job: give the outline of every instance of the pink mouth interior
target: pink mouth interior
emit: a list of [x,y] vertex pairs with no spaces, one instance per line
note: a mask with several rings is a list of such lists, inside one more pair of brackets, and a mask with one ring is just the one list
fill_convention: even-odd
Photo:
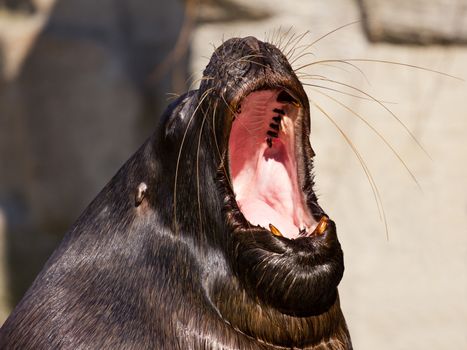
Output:
[[232,127],[229,142],[230,170],[237,203],[245,218],[253,225],[259,225],[268,229],[270,223],[280,230],[283,236],[293,239],[299,237],[300,233],[312,233],[317,224],[304,203],[304,198],[297,178],[297,162],[295,148],[296,138],[295,123],[299,108],[287,102],[277,102],[280,90],[264,90],[251,93],[241,101],[241,110],[235,117]]

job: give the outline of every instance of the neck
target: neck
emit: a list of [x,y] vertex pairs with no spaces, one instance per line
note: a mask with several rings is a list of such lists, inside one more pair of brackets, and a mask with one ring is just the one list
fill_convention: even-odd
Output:
[[297,347],[309,349],[351,349],[350,338],[340,305],[338,296],[330,308],[319,315],[300,317],[284,314],[273,308],[254,300],[235,282],[223,283],[226,281],[217,281],[211,290],[211,298],[223,318],[236,329],[248,336],[272,347]]

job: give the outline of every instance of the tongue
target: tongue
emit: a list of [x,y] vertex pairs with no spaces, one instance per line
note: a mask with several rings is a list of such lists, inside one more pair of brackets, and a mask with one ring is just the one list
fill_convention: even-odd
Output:
[[291,161],[287,154],[285,147],[281,144],[277,144],[272,148],[265,146],[260,147],[259,153],[263,153],[252,166],[255,175],[251,175],[250,169],[240,172],[234,180],[234,187],[237,192],[237,202],[241,211],[249,222],[266,227],[272,222],[282,233],[285,237],[292,238],[298,235],[298,221],[296,215],[294,201],[301,199],[295,197],[294,185],[290,177]]

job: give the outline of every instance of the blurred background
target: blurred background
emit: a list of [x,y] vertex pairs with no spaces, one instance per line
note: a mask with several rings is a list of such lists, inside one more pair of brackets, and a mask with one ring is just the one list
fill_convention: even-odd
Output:
[[[342,305],[356,349],[467,349],[467,84],[461,80],[467,78],[467,0],[254,0],[147,1],[139,0],[0,0],[0,325],[14,307],[71,224],[104,185],[153,130],[171,95],[184,92],[199,78],[214,48],[230,37],[253,35],[283,47],[306,86],[312,105],[312,143],[316,153],[316,181],[321,204],[337,224],[347,269],[340,287]],[[416,67],[424,67],[460,78],[454,78]]]

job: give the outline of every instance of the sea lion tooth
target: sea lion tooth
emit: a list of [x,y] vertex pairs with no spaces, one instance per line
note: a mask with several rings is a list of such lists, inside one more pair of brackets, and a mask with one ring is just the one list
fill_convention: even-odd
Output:
[[283,118],[279,115],[278,115],[276,116],[275,116],[272,118],[274,121],[275,122],[278,124],[282,123],[281,122],[281,118]]
[[274,132],[269,130],[268,132],[267,130],[267,135],[274,138],[278,138],[278,133]]
[[274,107],[273,112],[278,113],[282,115],[285,115],[285,111],[281,109],[275,108]]
[[279,127],[280,128],[278,124],[272,123],[271,122],[269,126],[273,129],[277,131],[279,131]]
[[282,233],[273,225],[270,222],[269,227],[269,228],[272,234],[279,237],[283,237]]
[[324,215],[323,215],[315,229],[313,233],[315,235],[322,235],[325,231],[327,229],[328,223],[328,217]]
[[147,186],[146,183],[142,182],[138,185],[135,197],[135,207],[138,207],[142,202],[145,196],[146,190],[147,190]]

